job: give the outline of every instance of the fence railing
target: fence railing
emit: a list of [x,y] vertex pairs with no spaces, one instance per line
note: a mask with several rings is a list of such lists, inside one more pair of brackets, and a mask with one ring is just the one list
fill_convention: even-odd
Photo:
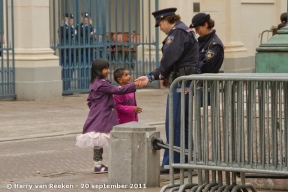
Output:
[[7,1],[9,0],[0,0],[0,56],[0,99],[14,99],[16,98],[15,87],[15,71],[14,50],[14,2],[13,0]]
[[[245,174],[254,173],[276,175],[288,175],[288,163],[287,159],[288,153],[288,81],[287,74],[228,74],[204,74],[179,77],[171,85],[169,94],[169,125],[173,125],[173,89],[178,89],[177,94],[181,94],[181,129],[180,154],[180,163],[174,163],[174,126],[169,126],[169,132],[170,184],[163,187],[161,191],[168,189],[183,191],[186,189],[191,189],[191,191],[236,191],[240,189],[246,191],[249,187],[252,191],[256,191],[254,187],[250,184],[245,183]],[[185,149],[185,94],[189,94],[189,102],[188,131],[188,149]],[[180,168],[180,183],[175,183],[174,178],[174,168]],[[192,170],[198,170],[198,183],[192,182]],[[184,183],[184,170],[188,170],[188,179]],[[241,180],[238,184],[236,180],[236,175],[240,175]]]
[[[70,94],[82,92],[87,92],[89,88],[90,72],[92,61],[97,58],[108,59],[110,66],[110,74],[108,78],[111,82],[116,84],[113,77],[113,73],[117,68],[124,67],[129,71],[133,80],[152,71],[159,66],[159,55],[154,53],[153,49],[157,53],[159,49],[158,31],[148,25],[146,21],[150,21],[152,16],[151,12],[158,9],[158,0],[144,0],[146,1],[133,0],[51,0],[51,20],[50,24],[51,32],[51,47],[59,57],[59,64],[62,68],[63,94]],[[159,83],[153,82],[151,86],[159,88]]]

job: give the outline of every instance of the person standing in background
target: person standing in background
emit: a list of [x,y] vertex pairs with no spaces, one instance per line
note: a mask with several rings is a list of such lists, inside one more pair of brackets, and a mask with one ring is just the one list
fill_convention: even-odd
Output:
[[199,47],[199,64],[201,71],[201,73],[218,73],[223,63],[224,57],[224,46],[222,42],[218,36],[217,37],[216,31],[217,30],[213,29],[215,25],[215,21],[211,19],[209,14],[203,13],[198,13],[192,18],[192,22],[190,26],[190,28],[195,28],[196,33],[200,36],[198,37]]

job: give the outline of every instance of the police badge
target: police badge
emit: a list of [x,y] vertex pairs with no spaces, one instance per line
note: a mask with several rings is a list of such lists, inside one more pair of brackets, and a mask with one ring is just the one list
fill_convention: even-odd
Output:
[[209,50],[206,54],[206,58],[209,59],[213,58],[213,57],[215,54],[215,52],[211,50]]
[[166,45],[168,45],[174,40],[174,36],[170,36],[167,38]]

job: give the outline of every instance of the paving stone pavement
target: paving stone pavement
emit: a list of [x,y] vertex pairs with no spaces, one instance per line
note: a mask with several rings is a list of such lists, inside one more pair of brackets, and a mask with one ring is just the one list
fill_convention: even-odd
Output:
[[[87,94],[76,94],[69,96],[64,96],[57,99],[46,101],[0,101],[0,140],[12,140],[30,137],[42,137],[43,135],[50,136],[58,134],[80,133],[88,114],[89,110],[87,106]],[[136,91],[136,98],[138,106],[142,107],[143,112],[139,114],[139,121],[144,123],[159,122],[163,124],[165,117],[166,95],[162,89],[141,89]]]
[[[28,139],[15,141],[6,141],[0,143],[0,191],[30,191],[30,189],[19,189],[20,185],[23,186],[24,184],[33,185],[33,191],[53,191],[54,189],[49,188],[49,185],[58,184],[72,185],[74,189],[61,189],[61,191],[71,191],[91,190],[92,185],[108,183],[108,174],[97,175],[93,173],[93,169],[94,165],[92,156],[93,156],[92,148],[80,148],[75,146],[75,141],[76,135],[70,134],[72,135]],[[104,147],[103,162],[107,165],[109,161],[109,149]],[[156,127],[163,135],[164,125]],[[48,186],[48,189],[37,189],[36,186]],[[13,186],[12,190],[8,190],[7,188],[10,184]],[[155,191],[159,191],[160,188],[155,189]]]

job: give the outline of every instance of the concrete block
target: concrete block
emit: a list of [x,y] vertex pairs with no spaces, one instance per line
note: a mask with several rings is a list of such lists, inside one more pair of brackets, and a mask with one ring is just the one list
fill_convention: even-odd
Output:
[[61,66],[56,66],[52,67],[28,67],[27,68],[21,67],[15,67],[15,73],[17,74],[15,83],[15,87],[17,98],[17,100],[24,100],[28,101],[41,100],[49,100],[63,96],[62,95],[62,89],[61,70]]
[[136,185],[144,187],[158,187],[160,183],[160,152],[152,149],[151,140],[154,137],[160,138],[160,132],[155,130],[156,128],[142,123],[136,122],[131,122],[129,123],[123,124],[115,126],[110,133],[110,152],[109,169],[108,176],[109,184],[114,184],[128,185],[129,188],[131,184],[132,185]]

